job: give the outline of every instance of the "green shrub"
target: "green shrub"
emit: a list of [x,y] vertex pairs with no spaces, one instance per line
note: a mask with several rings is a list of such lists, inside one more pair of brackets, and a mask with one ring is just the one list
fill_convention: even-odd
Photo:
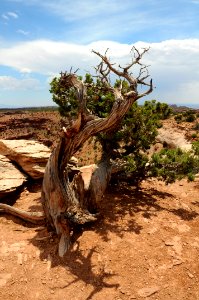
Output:
[[178,114],[173,118],[177,121],[182,121],[183,116],[181,115],[183,114]]
[[191,136],[192,138],[196,138],[197,137],[197,133],[193,133]]
[[185,118],[186,123],[187,122],[191,122],[195,121],[196,118],[194,114],[191,114],[189,115]]
[[199,130],[199,123],[197,121],[194,127],[195,130]]

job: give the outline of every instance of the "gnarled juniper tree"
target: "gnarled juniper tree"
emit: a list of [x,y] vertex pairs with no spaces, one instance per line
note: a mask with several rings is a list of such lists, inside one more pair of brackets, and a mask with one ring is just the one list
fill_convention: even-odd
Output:
[[[55,230],[60,237],[59,248],[59,255],[63,256],[69,247],[70,243],[70,231],[75,225],[95,221],[98,216],[98,205],[112,176],[115,160],[120,162],[119,170],[121,175],[126,178],[133,179],[137,184],[141,179],[151,176],[156,176],[169,182],[175,180],[176,176],[183,176],[189,174],[191,180],[191,174],[199,169],[198,145],[195,145],[195,152],[190,153],[164,151],[149,158],[146,154],[146,150],[154,143],[157,132],[157,128],[160,124],[159,120],[168,116],[170,112],[169,106],[154,102],[146,102],[142,107],[136,104],[137,100],[153,92],[153,84],[149,77],[147,66],[142,63],[142,57],[149,49],[139,51],[133,46],[132,53],[132,61],[125,67],[120,66],[115,67],[107,56],[95,51],[92,51],[102,60],[96,68],[97,74],[94,78],[88,74],[84,80],[75,73],[62,72],[59,78],[54,78],[51,83],[51,91],[53,95],[53,100],[60,106],[60,112],[66,116],[70,121],[60,134],[60,139],[53,151],[47,164],[44,176],[42,190],[42,199],[44,215],[40,216],[11,209],[6,205],[0,203],[0,209],[14,214],[25,219],[35,222],[45,220],[48,226]],[[85,181],[82,169],[71,170],[69,162],[71,158],[83,144],[87,140],[95,135],[102,145],[102,157],[98,165],[92,165],[89,180]],[[111,73],[118,77],[114,85],[110,79]],[[132,68],[138,69],[137,75],[133,75]],[[144,87],[145,91],[140,93],[140,86]]]

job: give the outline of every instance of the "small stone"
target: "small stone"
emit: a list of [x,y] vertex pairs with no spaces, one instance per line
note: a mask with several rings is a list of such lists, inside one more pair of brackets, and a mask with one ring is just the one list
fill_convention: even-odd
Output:
[[154,294],[159,291],[160,288],[157,286],[152,286],[150,287],[143,288],[139,290],[138,289],[138,294],[139,296],[145,298],[143,297],[148,297]]
[[179,265],[183,263],[182,261],[178,259],[174,259],[173,262],[173,266],[175,266]]
[[194,275],[189,272],[187,274],[191,279],[194,278]]
[[165,241],[165,245],[168,246],[173,246],[174,244],[175,243],[171,240],[167,240],[169,241]]

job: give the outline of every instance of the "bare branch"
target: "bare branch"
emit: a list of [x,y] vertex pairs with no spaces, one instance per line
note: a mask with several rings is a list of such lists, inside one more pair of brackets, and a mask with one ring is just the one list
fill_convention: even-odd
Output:
[[105,83],[109,84],[109,80],[108,75],[110,74],[110,70],[108,66],[106,65],[104,65],[103,61],[96,67],[96,71],[101,75],[98,75],[98,79],[99,77],[103,83]]
[[[138,95],[137,98],[138,99],[143,97],[149,94],[153,91],[153,85],[152,80],[151,78],[150,83],[148,86],[149,86],[149,89],[144,93]],[[147,85],[146,83],[145,85]]]
[[[148,69],[147,68],[148,66],[141,64],[141,60],[144,54],[149,51],[149,48],[144,48],[140,53],[136,47],[132,48],[134,59],[133,57],[132,62],[125,67],[122,67],[120,64],[118,67],[123,70],[116,69],[114,66],[106,56],[107,51],[106,49],[105,55],[103,55],[96,51],[92,50],[93,54],[94,53],[102,59],[101,63],[97,66],[102,66],[105,64],[108,68],[111,71],[118,76],[123,78],[127,80],[129,83],[131,92],[128,93],[128,95],[134,95],[137,91],[137,85],[140,84],[151,87],[151,84],[144,81],[149,77]],[[135,78],[132,73],[129,73],[130,68],[137,64],[141,66],[140,71],[137,77]],[[102,69],[96,68],[97,71],[105,76],[104,78],[108,79],[107,78],[104,74],[104,72],[101,73]]]
[[111,64],[105,54],[105,56],[104,56],[98,52],[94,50],[91,51],[101,58],[103,62],[107,65],[110,70],[111,71],[117,75],[123,77],[123,72],[121,72],[114,68],[112,64]]

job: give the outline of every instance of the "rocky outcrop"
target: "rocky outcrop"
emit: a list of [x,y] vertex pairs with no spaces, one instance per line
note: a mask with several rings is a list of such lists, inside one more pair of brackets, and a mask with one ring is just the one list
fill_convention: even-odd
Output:
[[191,150],[192,146],[190,142],[187,141],[183,132],[179,132],[168,126],[164,125],[164,127],[160,128],[158,131],[157,141],[163,144],[166,143],[169,148],[181,148],[181,149],[186,151]]
[[0,155],[0,199],[4,198],[5,197],[9,194],[13,192],[16,192],[23,184],[26,180],[26,176],[19,171],[10,161],[9,159],[2,155]]
[[28,140],[0,140],[0,154],[5,156],[12,161],[13,161],[18,165],[20,166],[22,170],[32,178],[35,179],[39,179],[43,177],[44,172],[46,164],[51,152],[49,148],[40,143],[36,141]]

